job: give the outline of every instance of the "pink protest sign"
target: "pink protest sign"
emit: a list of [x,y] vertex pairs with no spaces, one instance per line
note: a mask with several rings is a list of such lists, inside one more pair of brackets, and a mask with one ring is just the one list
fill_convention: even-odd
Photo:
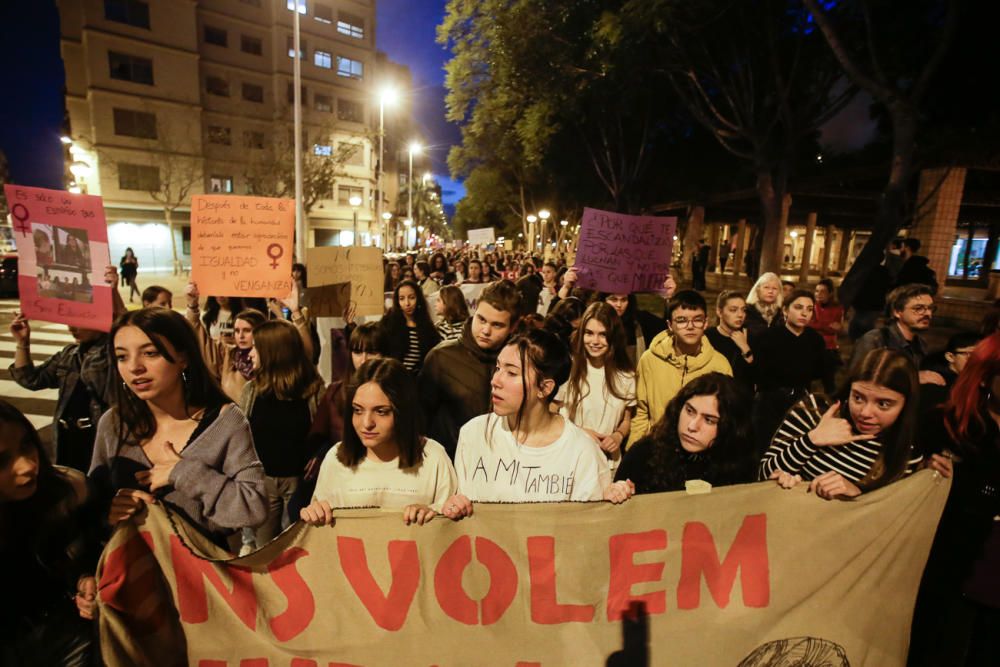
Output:
[[22,311],[28,319],[56,322],[87,329],[110,331],[112,320],[112,288],[104,283],[104,270],[110,262],[105,215],[101,197],[31,187],[5,185],[19,257],[19,275],[18,284]]
[[637,216],[586,208],[582,219],[575,261],[578,278],[578,286],[610,293],[661,292],[665,278],[670,273],[671,253],[677,221],[674,217]]

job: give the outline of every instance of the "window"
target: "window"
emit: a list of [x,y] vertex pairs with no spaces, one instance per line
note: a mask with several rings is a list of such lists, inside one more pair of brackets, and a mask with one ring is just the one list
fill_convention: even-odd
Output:
[[214,175],[210,177],[210,193],[218,193],[229,194],[233,193],[233,177],[229,176],[224,176]]
[[152,113],[142,112],[127,109],[113,108],[114,131],[116,135],[127,136],[148,139],[157,139],[156,115]]
[[263,132],[255,131],[244,131],[243,135],[244,137],[244,144],[246,148],[263,149],[265,144],[265,135]]
[[363,78],[363,62],[354,60],[341,56],[337,56],[337,74],[340,76],[359,79]]
[[254,55],[262,55],[263,50],[262,45],[262,40],[256,37],[245,35],[241,35],[241,51]]
[[242,83],[242,98],[247,101],[259,103],[263,103],[263,87],[259,85],[247,83]]
[[204,26],[204,40],[206,43],[224,47],[228,47],[228,35],[226,30],[208,26]]
[[332,146],[326,145],[316,144],[313,149],[315,155],[320,156],[324,156],[328,157],[332,156]]
[[348,121],[361,123],[364,122],[364,108],[362,104],[358,102],[341,98],[337,104],[337,115],[338,119]]
[[207,140],[209,144],[223,145],[227,146],[231,145],[231,128],[219,126],[207,126]]
[[347,156],[344,164],[352,166],[364,166],[364,149],[361,144],[346,142],[342,142],[338,144],[338,150]]
[[105,0],[105,17],[107,20],[126,24],[136,27],[150,29],[149,12],[148,2],[139,0]]
[[[297,0],[298,4],[298,10],[300,14],[307,14],[307,4],[306,0]],[[294,10],[296,2],[296,0],[287,0],[286,6],[288,10]]]
[[119,163],[118,167],[119,185],[119,189],[125,190],[148,191],[146,192],[158,191],[160,187],[159,169],[155,166],[138,165],[125,163]]
[[328,112],[332,112],[333,102],[332,97],[320,94],[314,94],[315,111]]
[[[287,88],[287,100],[289,104],[294,104],[294,87],[292,83],[288,83]],[[306,86],[301,86],[301,104],[304,106],[308,106],[308,91]]]
[[317,2],[314,6],[314,18],[318,21],[327,24],[333,24],[333,12],[332,7],[318,3]]
[[338,33],[357,39],[364,39],[364,19],[349,13],[342,11],[338,13],[337,30]]
[[316,50],[314,54],[314,62],[315,66],[327,69],[332,69],[332,55],[328,52]]
[[224,78],[213,76],[208,76],[206,79],[206,89],[208,93],[219,96],[225,97],[229,97],[229,84]]
[[[293,35],[286,36],[286,41],[288,57],[293,58],[295,57],[294,42]],[[304,60],[306,59],[308,50],[307,41],[300,38],[300,58]]]
[[109,63],[110,77],[114,79],[149,85],[154,85],[152,60],[111,51],[109,51]]
[[337,188],[337,200],[339,205],[350,206],[350,198],[355,196],[364,199],[364,191],[362,187],[339,185]]

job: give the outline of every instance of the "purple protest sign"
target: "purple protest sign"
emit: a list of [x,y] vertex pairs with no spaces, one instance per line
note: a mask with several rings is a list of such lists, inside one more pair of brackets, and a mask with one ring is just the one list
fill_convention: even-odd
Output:
[[677,217],[636,216],[585,208],[582,220],[575,261],[578,278],[578,286],[608,293],[662,292],[664,280],[670,272],[673,241],[677,223]]

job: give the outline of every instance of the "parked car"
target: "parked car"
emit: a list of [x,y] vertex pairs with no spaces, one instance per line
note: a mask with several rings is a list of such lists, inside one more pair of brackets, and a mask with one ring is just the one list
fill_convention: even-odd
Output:
[[16,297],[19,295],[18,282],[18,258],[16,254],[4,254],[0,256],[0,296],[11,296]]

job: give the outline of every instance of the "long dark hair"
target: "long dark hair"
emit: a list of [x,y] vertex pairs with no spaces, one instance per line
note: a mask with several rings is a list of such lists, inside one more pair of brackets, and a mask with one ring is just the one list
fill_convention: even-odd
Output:
[[919,404],[920,388],[917,369],[906,355],[889,349],[874,349],[852,368],[843,386],[836,396],[841,402],[841,416],[855,427],[848,408],[852,383],[863,382],[888,388],[905,396],[904,407],[894,423],[885,433],[879,433],[878,440],[883,444],[877,459],[868,473],[857,485],[866,491],[883,486],[899,478],[904,474],[913,449],[919,417]]
[[650,485],[658,489],[680,489],[685,482],[684,453],[678,433],[680,413],[691,398],[698,396],[715,396],[718,404],[719,419],[715,441],[703,454],[706,458],[707,469],[704,473],[707,481],[715,485],[731,484],[752,481],[755,467],[751,443],[749,398],[733,378],[714,371],[698,377],[685,385],[668,404],[663,416],[640,442],[648,442],[652,450],[648,466]]
[[[544,381],[550,379],[554,382],[553,389],[541,400],[550,405],[560,386],[566,382],[570,374],[571,361],[567,348],[555,334],[540,328],[538,329],[528,329],[514,336],[504,347],[513,347],[517,350],[521,365],[521,380],[524,393],[511,430],[516,431],[520,426],[525,412],[529,387],[527,381],[528,366],[534,369],[536,378],[536,388],[540,388]],[[487,432],[492,436],[492,425]]]
[[440,341],[441,337],[434,325],[428,310],[426,299],[421,288],[414,280],[403,280],[396,287],[393,293],[392,306],[382,320],[392,349],[392,356],[401,359],[406,349],[408,334],[407,335],[406,317],[399,304],[399,293],[402,288],[409,287],[415,292],[417,302],[413,317],[421,347],[421,353],[424,354]]
[[424,440],[420,436],[422,428],[416,380],[397,360],[388,358],[367,360],[354,374],[347,386],[343,414],[344,431],[342,441],[337,452],[337,459],[345,466],[355,468],[368,454],[353,425],[353,401],[359,388],[370,381],[376,383],[390,400],[394,416],[393,435],[399,451],[399,469],[412,468],[422,462]]
[[315,366],[306,354],[304,344],[298,331],[292,323],[284,319],[267,321],[255,326],[253,330],[255,350],[259,360],[259,368],[251,381],[261,394],[272,394],[279,400],[307,399],[323,390],[323,384]]
[[584,334],[587,323],[591,320],[596,320],[605,327],[608,349],[604,358],[605,385],[612,396],[624,401],[630,400],[618,385],[620,372],[634,373],[634,366],[628,355],[624,327],[614,308],[603,302],[596,302],[588,306],[581,318],[580,323],[572,337],[572,364],[566,395],[567,406],[570,420],[575,422],[583,397],[596,389],[588,386],[586,395],[583,388],[586,383],[589,360],[584,342]]
[[[149,307],[123,313],[114,324],[108,339],[109,357],[115,359],[115,338],[118,331],[127,326],[135,326],[145,333],[160,354],[170,363],[179,362],[166,347],[165,342],[169,342],[178,356],[183,356],[187,363],[184,373],[184,400],[186,406],[209,410],[231,402],[206,366],[193,328],[181,314],[165,308]],[[124,385],[116,363],[114,369],[114,393],[113,404],[117,414],[119,429],[119,446],[125,442],[136,443],[153,435],[156,431],[155,419],[147,404]]]
[[[206,329],[210,329],[211,325],[217,321],[221,307],[216,296],[209,296],[206,300],[202,321]],[[236,316],[245,306],[241,297],[227,297],[229,305],[229,310],[231,314],[230,322],[235,322]]]
[[40,546],[38,537],[49,534],[51,527],[49,523],[51,519],[60,517],[67,513],[74,501],[76,493],[70,480],[51,464],[44,450],[38,433],[29,420],[15,407],[0,398],[0,423],[12,426],[21,432],[20,448],[34,451],[38,458],[37,484],[35,493],[27,499],[0,503],[0,513],[4,518],[0,523],[0,527],[11,532],[0,536],[9,544],[22,544],[24,548],[34,549]]

